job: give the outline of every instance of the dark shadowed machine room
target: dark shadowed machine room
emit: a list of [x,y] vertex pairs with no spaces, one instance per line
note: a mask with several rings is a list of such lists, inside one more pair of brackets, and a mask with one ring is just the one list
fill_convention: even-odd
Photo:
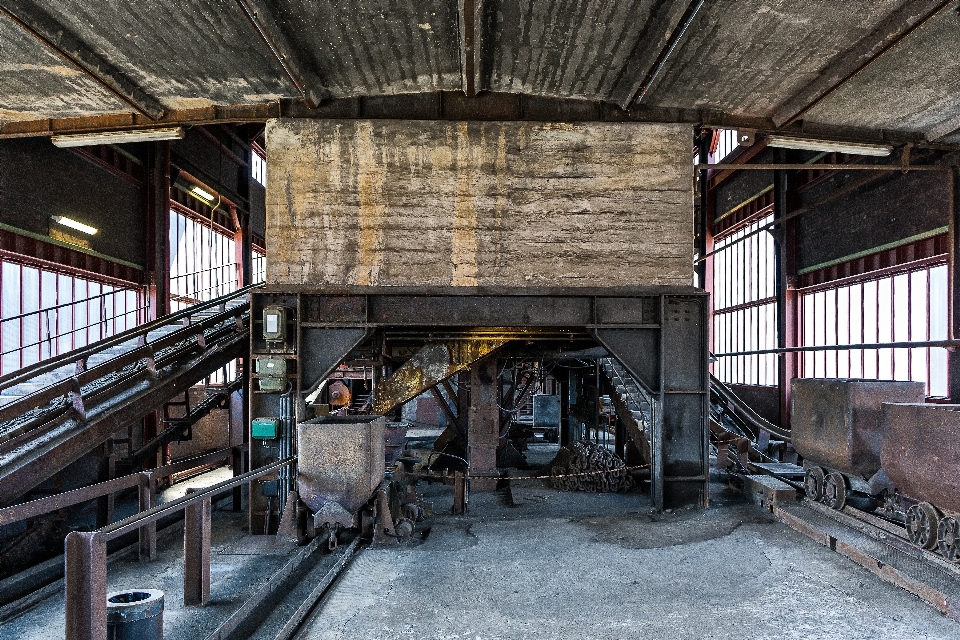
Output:
[[960,0],[139,0],[0,0],[0,640],[958,640],[960,624]]

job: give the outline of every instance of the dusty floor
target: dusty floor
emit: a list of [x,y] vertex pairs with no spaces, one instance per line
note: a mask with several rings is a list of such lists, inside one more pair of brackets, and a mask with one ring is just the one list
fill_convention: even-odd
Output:
[[[643,494],[582,494],[557,492],[540,481],[513,481],[510,491],[471,495],[470,512],[464,516],[442,515],[452,503],[451,486],[421,484],[421,489],[437,514],[425,539],[419,544],[362,551],[309,623],[302,637],[322,639],[416,638],[524,639],[709,638],[954,639],[960,637],[960,626],[905,591],[883,582],[859,566],[801,536],[722,485],[714,485],[713,508],[653,515]],[[268,545],[270,539],[245,536],[246,515],[223,510],[215,512],[211,605],[198,609],[182,607],[182,547],[175,535],[160,545],[161,558],[155,563],[120,561],[109,566],[109,588],[161,588],[167,593],[166,640],[204,638],[282,564],[293,549]],[[0,638],[46,639],[63,637],[62,596],[56,596],[0,626]],[[536,445],[529,453],[530,462],[550,459],[549,445]]]
[[[383,638],[558,639],[673,638],[879,639],[960,638],[960,626],[907,592],[883,582],[864,569],[787,528],[758,507],[744,502],[739,494],[715,484],[714,507],[708,511],[688,510],[653,516],[647,500],[638,494],[573,494],[554,491],[540,481],[513,482],[512,494],[474,494],[468,516],[439,518],[421,546],[364,551],[337,586],[302,637],[327,640]],[[430,489],[437,512],[449,501],[442,490]]]

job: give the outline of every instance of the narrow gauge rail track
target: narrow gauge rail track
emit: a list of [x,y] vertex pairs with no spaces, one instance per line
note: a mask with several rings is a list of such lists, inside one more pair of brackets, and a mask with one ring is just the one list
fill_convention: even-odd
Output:
[[[897,585],[925,601],[951,619],[960,622],[960,563],[952,562],[938,554],[920,547],[910,541],[906,527],[897,521],[864,511],[848,504],[838,511],[804,496],[797,502],[772,502],[765,505],[777,518],[795,530],[850,559],[887,581]],[[758,469],[803,492],[803,485],[781,475]]]
[[291,557],[287,563],[281,568],[231,616],[220,625],[206,640],[238,640],[242,638],[260,640],[289,640],[300,637],[307,621],[320,612],[330,589],[349,568],[354,559],[366,548],[370,541],[358,535],[346,545],[330,549],[330,534],[319,536]]

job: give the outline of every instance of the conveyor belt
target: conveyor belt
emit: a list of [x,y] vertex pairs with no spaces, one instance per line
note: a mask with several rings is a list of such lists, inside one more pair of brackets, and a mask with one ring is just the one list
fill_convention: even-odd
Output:
[[[3,377],[0,381],[0,391],[21,385],[33,375],[48,374],[74,366],[73,373],[0,408],[0,506],[9,504],[148,413],[249,350],[249,287],[219,299],[198,305],[114,337]],[[90,368],[86,367],[97,355],[121,347],[121,353]],[[158,331],[171,325],[179,327],[174,330]]]

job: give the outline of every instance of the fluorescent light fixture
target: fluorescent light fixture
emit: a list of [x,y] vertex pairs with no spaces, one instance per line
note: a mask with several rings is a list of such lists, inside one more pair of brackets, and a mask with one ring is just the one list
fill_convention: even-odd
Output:
[[89,225],[83,223],[64,216],[52,216],[51,219],[58,224],[77,230],[89,235],[94,235],[98,233],[98,229]]
[[212,202],[214,198],[213,194],[206,191],[197,185],[193,185],[189,190],[192,194],[196,196],[200,199],[208,202]]
[[208,189],[193,182],[188,181],[182,177],[177,177],[174,183],[174,186],[187,194],[211,207],[215,204],[218,198],[216,193]]
[[180,139],[184,138],[184,131],[182,127],[170,127],[135,130],[99,132],[70,135],[57,135],[51,136],[51,141],[55,146],[63,148],[92,145],[115,144]]
[[781,148],[806,150],[822,152],[832,152],[872,156],[889,156],[893,148],[890,144],[861,143],[824,140],[776,135],[768,135],[767,140],[768,146]]

